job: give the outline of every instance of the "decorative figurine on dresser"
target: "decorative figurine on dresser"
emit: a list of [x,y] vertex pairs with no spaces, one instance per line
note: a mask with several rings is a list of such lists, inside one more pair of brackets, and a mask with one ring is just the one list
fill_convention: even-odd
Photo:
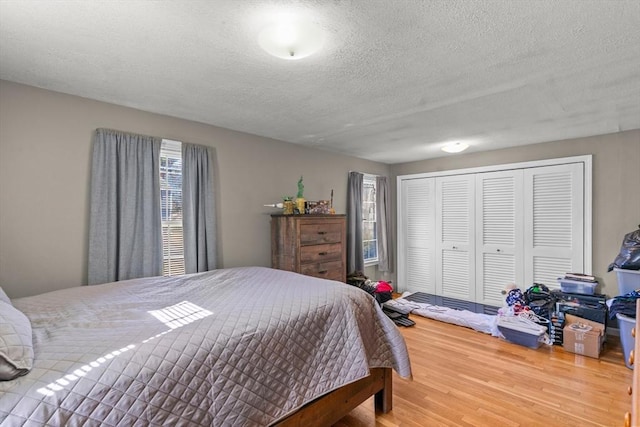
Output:
[[271,216],[271,237],[272,267],[279,269],[296,272],[306,275],[346,282],[346,215],[323,215],[319,214],[299,215],[289,215],[277,214]]

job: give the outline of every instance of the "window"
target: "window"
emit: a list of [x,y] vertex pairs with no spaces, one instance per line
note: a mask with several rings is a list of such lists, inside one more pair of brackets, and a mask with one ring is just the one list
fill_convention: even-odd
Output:
[[364,175],[363,182],[362,208],[363,222],[363,255],[365,265],[370,265],[378,262],[377,240],[377,231],[376,192],[376,177],[372,175]]
[[171,276],[185,273],[182,210],[182,152],[181,141],[162,140],[160,156],[160,175],[161,209],[163,251],[163,276]]
[[[216,269],[216,246],[215,219],[214,154],[209,147],[107,129],[96,129],[92,159],[91,212],[88,265],[88,284],[96,284],[142,277],[200,272]],[[127,257],[126,262],[120,262],[123,257]],[[116,203],[117,209],[110,208]]]

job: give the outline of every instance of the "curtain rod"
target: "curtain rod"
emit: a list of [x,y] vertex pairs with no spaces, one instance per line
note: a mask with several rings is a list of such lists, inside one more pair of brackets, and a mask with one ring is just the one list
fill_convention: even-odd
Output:
[[387,177],[386,175],[376,174],[366,172],[354,171],[351,170],[347,173],[357,172],[355,173],[360,173],[364,175],[375,176],[382,176]]

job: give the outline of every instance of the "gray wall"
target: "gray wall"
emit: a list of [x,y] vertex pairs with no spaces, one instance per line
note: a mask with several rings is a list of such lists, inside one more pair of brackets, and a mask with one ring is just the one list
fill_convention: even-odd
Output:
[[11,298],[15,298],[85,284],[86,280],[89,181],[92,131],[99,127],[104,127],[156,136],[215,147],[218,167],[219,245],[220,265],[224,267],[253,265],[270,266],[270,214],[278,211],[261,205],[280,201],[283,195],[296,195],[298,177],[304,175],[305,197],[309,200],[328,199],[334,189],[334,206],[338,213],[345,213],[347,172],[351,170],[388,175],[390,171],[386,165],[206,125],[12,83],[0,80],[0,284]]
[[401,164],[392,166],[392,174],[394,178],[400,175],[441,171],[508,163],[593,154],[593,222],[592,226],[593,272],[599,279],[602,285],[602,293],[614,296],[618,294],[617,281],[614,273],[607,273],[607,268],[618,253],[623,235],[637,228],[640,223],[640,129],[612,134],[530,145],[522,147],[450,156],[424,161]]
[[[275,211],[261,205],[279,201],[282,195],[295,195],[298,177],[304,174],[305,194],[309,200],[328,198],[332,188],[335,193],[334,203],[338,214],[346,211],[346,178],[349,170],[380,174],[400,175],[587,154],[594,154],[593,213],[593,271],[605,283],[605,292],[614,296],[617,288],[614,274],[605,272],[618,251],[622,236],[640,223],[640,130],[478,153],[456,155],[430,160],[390,166],[326,152],[197,123],[6,82],[0,80],[0,284],[12,298],[85,284],[91,138],[94,128],[105,127],[152,135],[215,147],[218,165],[220,266],[270,265],[269,214]],[[374,268],[366,268],[366,274],[373,279],[393,279],[393,275],[377,275]]]

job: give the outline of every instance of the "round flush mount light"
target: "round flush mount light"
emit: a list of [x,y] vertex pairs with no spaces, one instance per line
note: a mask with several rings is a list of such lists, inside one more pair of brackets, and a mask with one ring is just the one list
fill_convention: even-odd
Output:
[[315,53],[322,48],[324,41],[324,34],[316,25],[309,22],[295,22],[291,20],[282,20],[266,27],[259,33],[258,40],[259,45],[268,53],[279,58],[289,60],[296,60],[305,58]]
[[467,149],[469,146],[467,143],[458,141],[459,142],[453,142],[445,144],[441,149],[445,152],[450,153],[458,153],[463,151]]

